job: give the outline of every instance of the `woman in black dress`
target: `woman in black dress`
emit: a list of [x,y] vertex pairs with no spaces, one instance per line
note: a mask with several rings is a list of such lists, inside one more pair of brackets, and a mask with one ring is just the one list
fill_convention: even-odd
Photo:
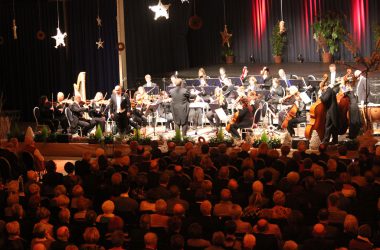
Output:
[[238,115],[235,123],[231,124],[229,133],[230,132],[234,138],[240,138],[238,131],[239,128],[248,128],[252,126],[253,122],[253,108],[250,104],[248,99],[244,97],[240,100],[242,107],[243,108],[238,111]]

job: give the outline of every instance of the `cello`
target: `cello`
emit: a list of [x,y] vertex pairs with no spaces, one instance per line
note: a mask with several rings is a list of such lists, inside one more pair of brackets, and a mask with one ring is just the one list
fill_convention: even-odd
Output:
[[[348,113],[350,104],[350,100],[346,93],[341,89],[339,93],[337,95],[337,100],[339,112],[339,121],[340,121],[338,130],[338,134],[341,135],[345,134],[349,126],[349,122]],[[347,73],[343,78],[344,84],[347,82],[352,75],[352,71],[351,69],[347,69]]]
[[[298,110],[298,105],[297,107],[296,102],[294,102],[294,103],[291,107],[287,113],[285,118],[283,122],[282,123],[281,127],[282,129],[286,129],[288,126],[289,121],[294,118],[295,118]],[[296,92],[288,95],[280,100],[281,103],[288,99],[289,99],[294,96],[298,93],[298,89],[296,87]]]
[[[306,138],[310,140],[312,135],[312,130],[316,130],[320,140],[324,140],[323,139],[325,132],[326,111],[324,105],[321,101],[319,97],[318,100],[310,106],[310,120],[305,129],[305,138]],[[322,91],[322,89],[325,85],[328,79],[328,76],[329,75],[325,74],[323,79],[320,84],[320,88]]]

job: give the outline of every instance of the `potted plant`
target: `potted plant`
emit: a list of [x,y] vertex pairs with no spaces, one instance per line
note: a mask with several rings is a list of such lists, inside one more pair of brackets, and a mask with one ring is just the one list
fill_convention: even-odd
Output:
[[275,63],[278,64],[282,62],[282,57],[283,51],[285,47],[287,41],[286,32],[280,30],[280,22],[279,22],[273,27],[271,41],[272,46],[273,58]]
[[231,46],[227,47],[223,47],[223,55],[225,59],[227,65],[228,64],[232,64],[234,61],[234,52]]
[[343,41],[345,36],[347,32],[343,25],[343,18],[339,15],[333,12],[329,12],[318,20],[313,24],[313,28],[314,32],[313,37],[315,41],[316,41],[318,45],[318,49],[322,50],[322,59],[323,63],[331,63],[332,55],[339,50],[339,43]]

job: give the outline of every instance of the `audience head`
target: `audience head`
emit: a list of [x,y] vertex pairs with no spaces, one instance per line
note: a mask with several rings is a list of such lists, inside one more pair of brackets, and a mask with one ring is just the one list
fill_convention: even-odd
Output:
[[113,214],[115,207],[114,202],[110,200],[107,200],[103,202],[102,206],[102,210],[104,214]]
[[256,244],[256,239],[254,235],[252,234],[245,234],[243,238],[243,249],[246,250],[253,250],[255,248]]
[[64,226],[62,226],[58,228],[56,233],[58,241],[59,240],[64,241],[68,241],[69,239],[70,234],[69,231],[68,227]]
[[354,234],[352,235],[356,235],[358,232],[358,230],[359,226],[357,218],[353,215],[349,214],[345,217],[343,225],[344,232]]
[[322,224],[319,223],[314,225],[313,230],[312,232],[314,237],[319,238],[323,238],[325,235],[325,226]]
[[98,242],[100,238],[100,234],[97,228],[95,227],[87,227],[84,232],[83,234],[83,238],[86,243],[90,244],[94,244],[98,243]]
[[285,242],[283,246],[283,250],[298,250],[298,245],[295,241],[289,240]]
[[156,212],[159,214],[165,214],[167,210],[167,204],[165,200],[161,199],[160,199],[156,201],[155,204]]
[[230,201],[231,197],[231,191],[228,189],[222,189],[220,195],[220,197],[221,201],[225,202]]
[[252,183],[252,189],[253,193],[263,193],[264,191],[264,187],[262,183],[263,182],[258,181],[256,181]]
[[225,237],[223,233],[224,232],[218,231],[216,232],[214,232],[212,238],[212,244],[213,246],[224,247]]
[[211,215],[212,205],[210,201],[206,200],[204,200],[200,205],[200,211],[203,216],[206,216]]
[[144,237],[145,248],[156,249],[157,247],[157,245],[158,239],[156,234],[151,232],[149,232],[145,234]]

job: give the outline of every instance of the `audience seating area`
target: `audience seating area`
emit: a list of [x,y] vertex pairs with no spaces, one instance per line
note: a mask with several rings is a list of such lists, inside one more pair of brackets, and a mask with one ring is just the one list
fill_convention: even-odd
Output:
[[211,149],[207,144],[197,145],[186,143],[186,153],[177,153],[175,143],[168,143],[168,152],[162,152],[153,140],[150,151],[136,142],[130,142],[130,154],[116,150],[112,156],[107,156],[102,148],[96,150],[96,157],[91,156],[93,152],[83,152],[83,158],[74,163],[67,162],[64,167],[65,173],[58,173],[54,161],[46,161],[32,141],[28,139],[21,149],[16,139],[11,139],[0,151],[1,182],[0,193],[0,249],[63,249],[68,250],[81,249],[85,250],[100,249],[157,249],[161,250],[200,249],[215,250],[219,249],[290,250],[336,249],[363,250],[380,248],[380,148],[360,148],[357,160],[347,158],[347,147],[339,146],[339,155],[331,157],[327,154],[325,146],[321,145],[318,153],[308,154],[304,143],[300,143],[289,158],[290,148],[284,145],[280,151],[269,149],[265,142],[256,149],[243,142],[240,151],[228,151],[225,143]]

